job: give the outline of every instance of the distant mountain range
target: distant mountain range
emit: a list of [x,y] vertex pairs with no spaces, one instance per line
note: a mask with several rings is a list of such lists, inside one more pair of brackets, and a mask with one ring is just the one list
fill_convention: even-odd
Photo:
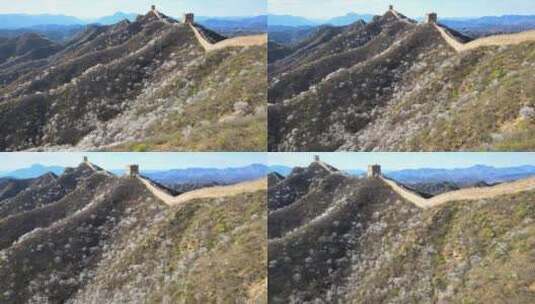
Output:
[[462,185],[475,183],[483,181],[487,183],[496,183],[503,182],[525,178],[531,176],[535,176],[535,166],[523,166],[503,168],[497,168],[489,166],[478,165],[469,168],[451,169],[426,169],[426,168],[411,170],[406,170],[385,172],[385,175],[403,183],[414,183],[437,182],[453,182]]
[[351,12],[343,16],[341,16],[323,20],[319,19],[309,19],[304,17],[288,15],[268,15],[268,23],[269,27],[274,26],[290,26],[294,27],[311,26],[316,26],[320,25],[327,24],[338,26],[348,25],[355,22],[359,20],[363,20],[367,22],[373,18],[373,14],[359,14]]
[[245,17],[204,17],[202,16],[196,17],[196,21],[202,25],[211,29],[223,32],[240,30],[251,31],[256,31],[263,32],[267,31],[268,15],[261,15],[259,16]]
[[[481,165],[478,165],[466,168],[444,169],[423,168],[419,169],[411,169],[392,171],[385,171],[384,174],[388,177],[392,178],[402,183],[412,184],[423,183],[453,182],[461,185],[472,184],[480,182],[485,182],[490,184],[515,180],[531,176],[535,176],[535,166],[529,166],[531,165],[513,167],[499,168]],[[289,175],[293,168],[286,166],[269,166],[270,172],[276,172],[284,176]],[[359,169],[349,169],[344,172],[353,175],[358,176],[366,173],[366,171]]]
[[[441,23],[454,28],[473,28],[485,26],[524,26],[531,27],[535,26],[535,15],[506,15],[502,16],[488,16],[468,18],[459,18],[451,17],[439,18]],[[371,14],[359,14],[351,12],[345,15],[324,20],[315,19],[311,19],[303,17],[290,15],[268,15],[268,23],[269,27],[276,26],[290,26],[294,27],[315,26],[326,24],[338,26],[348,25],[360,20],[368,22],[375,16]],[[424,17],[419,17],[414,19],[421,21]]]
[[107,25],[116,23],[126,19],[133,21],[137,16],[137,14],[118,12],[110,16],[106,16],[98,18],[87,19],[83,19],[72,16],[43,14],[38,15],[20,14],[0,14],[0,29],[11,29],[28,28],[45,25],[57,25],[70,26],[75,25],[98,24]]
[[[248,166],[221,169],[215,168],[192,168],[182,169],[160,170],[144,170],[141,167],[141,173],[151,179],[163,184],[179,184],[186,183],[193,184],[197,183],[202,184],[210,183],[225,184],[230,184],[250,180],[258,179],[266,176],[270,169],[269,167],[259,164],[253,164]],[[34,164],[28,168],[24,168],[11,171],[0,172],[0,177],[7,177],[19,179],[33,178],[41,176],[49,172],[59,175],[63,172],[65,168],[60,166],[46,166],[39,164]],[[118,176],[125,174],[125,169],[113,169],[109,171]]]
[[242,167],[218,169],[216,168],[197,168],[177,169],[165,171],[150,171],[142,172],[142,174],[162,184],[204,184],[208,183],[227,184],[237,183],[245,181],[258,179],[267,175],[269,169],[265,165],[257,164],[253,164],[248,166]]
[[[94,24],[108,25],[117,23],[126,19],[132,21],[136,19],[138,15],[134,13],[128,13],[118,12],[113,15],[89,19],[83,19],[76,17],[64,15],[53,15],[45,14],[39,15],[17,14],[0,14],[0,29],[15,29],[41,27],[45,25],[66,26]],[[259,16],[231,17],[218,17],[196,16],[196,21],[205,26],[218,29],[234,29],[239,28],[252,29],[256,29],[265,31],[267,26],[267,15],[261,15]],[[181,17],[175,17],[175,19],[181,19]]]
[[0,177],[9,177],[18,179],[22,179],[33,178],[41,176],[49,172],[59,175],[63,173],[65,167],[57,166],[46,166],[39,164],[35,164],[27,168],[23,168],[11,171],[4,171],[0,172]]
[[67,41],[74,36],[84,30],[88,26],[79,24],[71,25],[60,25],[46,24],[44,25],[37,25],[26,28],[12,29],[0,29],[0,37],[9,38],[15,38],[20,36],[26,33],[36,33],[41,35],[55,42],[62,43]]
[[[528,165],[513,167],[499,168],[481,165],[478,165],[466,168],[444,169],[428,168],[397,170],[388,170],[384,172],[385,175],[402,183],[412,184],[421,183],[452,182],[462,185],[480,182],[497,183],[535,176],[535,166]],[[271,172],[276,172],[284,176],[288,176],[294,168],[282,165],[274,165],[268,166],[261,164],[253,164],[248,166],[219,169],[220,168],[194,168],[163,170],[142,170],[142,174],[160,183],[167,184],[204,184],[208,183],[229,184],[262,178]],[[34,164],[28,168],[24,168],[11,171],[0,172],[0,177],[7,177],[19,179],[33,178],[41,176],[49,172],[59,175],[66,169],[60,166],[46,166],[39,164]],[[358,169],[347,169],[346,173],[357,176],[365,174],[366,170]],[[111,172],[119,176],[124,174],[124,169],[112,169]]]

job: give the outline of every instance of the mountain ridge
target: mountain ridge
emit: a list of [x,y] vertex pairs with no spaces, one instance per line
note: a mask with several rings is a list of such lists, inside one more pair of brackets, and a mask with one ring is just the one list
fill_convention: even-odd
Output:
[[[317,45],[303,45],[277,49],[280,55],[269,63],[269,151],[276,151],[471,151],[475,150],[528,151],[533,143],[531,129],[535,128],[533,122],[532,105],[526,102],[531,78],[527,66],[534,54],[530,51],[531,41],[510,45],[499,44],[499,36],[469,42],[461,54],[451,47],[448,39],[455,40],[471,39],[449,29],[447,35],[441,32],[445,27],[429,23],[406,22],[390,10],[367,24],[356,24],[352,27],[338,28],[343,32],[338,36],[328,36]],[[319,41],[321,34],[309,36],[306,41]],[[495,92],[513,92],[507,98]]]
[[[531,26],[535,26],[535,15],[528,14],[524,15],[516,14],[506,14],[504,15],[469,17],[447,17],[449,16],[440,17],[440,22],[457,29],[471,27],[478,27],[483,25],[490,26],[516,26],[520,25]],[[359,20],[363,20],[369,23],[375,14],[364,14],[352,12],[349,12],[344,15],[330,18],[325,20],[313,19],[299,16],[289,15],[269,15],[273,20],[269,25],[300,26],[313,26],[329,24],[342,26],[351,24]],[[423,21],[425,17],[414,17],[414,20]]]
[[[149,191],[138,178],[126,176],[121,177],[105,174],[91,163],[83,162],[76,168],[66,169],[64,174],[54,179],[66,181],[64,195],[47,201],[45,205],[22,211],[0,219],[0,226],[4,232],[0,238],[0,275],[11,278],[0,283],[0,300],[4,303],[22,303],[34,301],[83,303],[142,302],[154,299],[159,302],[167,299],[173,302],[188,301],[218,302],[238,297],[247,301],[266,303],[266,289],[261,287],[267,280],[264,260],[266,256],[264,214],[265,190],[218,198],[198,198],[196,203],[173,207],[168,206]],[[40,200],[44,197],[39,194],[28,200],[23,200],[24,192],[39,192],[42,186],[31,185],[24,191],[19,193],[20,206],[25,206],[35,199]],[[14,200],[0,201],[0,207],[12,204]],[[160,285],[165,277],[168,283]],[[199,222],[203,228],[199,231]],[[81,178],[72,179],[73,175]]]
[[[333,174],[326,176],[314,175],[312,183],[295,182],[297,177],[310,169],[300,168],[287,178],[269,187],[268,196],[273,201],[269,206],[280,206],[283,201],[285,207],[271,209],[268,217],[269,297],[270,303],[303,302],[321,302],[368,303],[399,302],[446,303],[464,301],[494,301],[503,294],[508,295],[504,303],[511,300],[518,303],[529,303],[533,293],[523,286],[528,286],[535,279],[535,275],[523,269],[531,262],[529,250],[523,251],[512,249],[529,244],[535,237],[532,222],[534,211],[530,206],[535,190],[480,200],[456,201],[429,209],[420,209],[402,197],[379,178],[362,178]],[[515,286],[505,284],[511,271],[520,274]],[[507,254],[501,255],[496,252],[496,243],[507,244]],[[494,285],[492,289],[481,291],[481,283]],[[522,231],[522,239],[508,237]]]
[[[259,93],[266,85],[265,79],[258,77],[267,68],[262,60],[265,49],[260,46],[232,47],[217,50],[211,54],[205,54],[192,27],[161,14],[156,15],[150,12],[131,22],[125,21],[109,26],[89,26],[53,55],[39,60],[13,59],[0,65],[0,124],[5,135],[0,141],[0,146],[7,150],[92,150],[135,151],[158,150],[223,150],[232,145],[233,149],[253,151],[260,150],[266,140],[264,133],[266,116],[265,105],[265,94]],[[24,126],[15,126],[9,117],[20,114],[28,123]],[[204,33],[219,40],[226,38],[204,28]],[[239,86],[246,83],[246,90]]]

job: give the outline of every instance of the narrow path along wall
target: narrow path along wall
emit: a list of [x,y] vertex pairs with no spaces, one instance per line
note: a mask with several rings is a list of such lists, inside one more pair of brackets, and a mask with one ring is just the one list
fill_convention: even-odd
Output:
[[[517,33],[509,34],[494,35],[492,36],[481,38],[465,43],[460,42],[443,27],[436,23],[432,24],[438,31],[446,42],[454,49],[458,52],[461,52],[475,49],[480,47],[491,46],[513,45],[525,42],[535,41],[535,30],[531,30]],[[403,16],[394,9],[388,9],[392,14],[401,21],[406,23],[415,24],[415,22]]]
[[226,39],[213,44],[206,40],[204,36],[200,32],[193,24],[189,24],[201,46],[208,52],[230,47],[242,47],[262,45],[267,44],[267,34],[253,35],[247,36],[243,36],[231,38]]
[[493,46],[512,45],[519,44],[525,42],[535,41],[535,30],[532,30],[518,33],[510,34],[496,35],[482,38],[471,41],[467,43],[462,43],[458,41],[442,27],[438,24],[434,24],[435,29],[436,28],[447,43],[458,52],[461,52],[475,49],[480,47],[489,46]]
[[393,9],[389,9],[390,12],[398,19],[403,22],[410,24],[414,24],[417,23],[413,21],[408,18],[401,15],[400,13]]
[[[231,47],[242,47],[262,45],[267,44],[268,39],[267,34],[263,34],[246,36],[242,36],[230,38],[223,40],[213,44],[209,42],[193,24],[188,23],[198,41],[207,53],[209,52],[226,48]],[[174,24],[176,27],[181,25],[177,23],[171,23],[167,19],[162,17],[160,13],[155,9],[151,10],[157,18],[161,21],[167,24]]]
[[214,198],[233,196],[244,193],[256,192],[262,190],[267,190],[267,177],[256,181],[245,182],[233,185],[209,187],[187,192],[181,195],[173,196],[156,186],[148,180],[140,176],[136,176],[147,188],[150,191],[158,198],[166,204],[170,206],[175,206],[195,199]]
[[492,198],[503,195],[511,194],[528,191],[535,190],[535,177],[499,184],[491,187],[469,188],[449,192],[438,195],[427,200],[416,193],[402,187],[393,181],[382,177],[381,179],[391,187],[394,191],[407,200],[419,207],[424,209],[438,206],[452,201],[473,200],[485,199]]
[[97,167],[90,162],[88,161],[84,161],[84,163],[88,166],[94,171],[97,173],[102,174],[108,176],[112,176],[114,175],[110,172],[106,171],[107,170],[97,168]]

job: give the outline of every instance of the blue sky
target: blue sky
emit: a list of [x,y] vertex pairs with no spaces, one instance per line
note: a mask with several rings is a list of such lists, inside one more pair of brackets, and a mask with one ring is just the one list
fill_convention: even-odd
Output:
[[152,4],[156,5],[161,12],[171,16],[180,16],[185,12],[193,12],[198,15],[207,16],[246,16],[266,14],[267,8],[267,4],[266,0],[148,0],[41,0],[16,0],[12,1],[4,0],[0,0],[0,13],[55,14],[62,14],[84,18],[99,17],[109,15],[119,11],[130,13],[134,13],[143,14],[147,12]]
[[426,168],[464,168],[479,164],[497,167],[510,167],[522,165],[535,165],[535,153],[466,153],[460,152],[448,153],[346,153],[270,153],[268,159],[268,165],[307,166],[313,159],[313,155],[319,155],[322,160],[340,169],[365,169],[370,164],[381,164],[385,171],[392,170]]
[[20,152],[16,153],[0,153],[0,171],[10,171],[16,169],[29,167],[33,164],[40,164],[48,166],[65,166],[74,167],[81,163],[83,156],[88,156],[90,161],[108,170],[117,169],[121,169],[130,164],[135,163],[139,164],[142,170],[163,170],[196,167],[224,168],[229,167],[239,167],[257,163],[265,164],[267,158],[266,153],[153,153],[83,153],[71,152],[67,153],[57,152]]
[[535,0],[421,0],[308,0],[268,0],[269,10],[271,14],[286,14],[321,19],[344,15],[349,12],[379,14],[383,14],[391,3],[399,11],[411,17],[415,17],[424,16],[426,12],[436,11],[440,16],[449,17],[465,17],[512,14],[535,14]]
[[535,165],[535,152],[523,153],[375,153],[271,153],[215,153],[107,153],[99,152],[91,153],[65,152],[19,152],[17,153],[0,153],[0,172],[4,172],[27,167],[37,163],[48,166],[77,166],[86,154],[93,163],[108,169],[123,169],[127,164],[136,163],[140,164],[143,170],[163,170],[196,167],[224,168],[229,167],[238,167],[256,164],[295,166],[306,166],[313,160],[313,155],[318,154],[322,160],[341,169],[365,169],[368,164],[377,163],[382,165],[385,170],[394,170],[414,168],[463,168],[479,164],[497,167],[507,167],[523,165]]

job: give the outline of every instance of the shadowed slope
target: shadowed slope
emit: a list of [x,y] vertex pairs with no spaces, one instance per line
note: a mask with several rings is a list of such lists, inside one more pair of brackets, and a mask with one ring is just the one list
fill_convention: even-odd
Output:
[[266,146],[265,127],[266,117],[265,96],[266,78],[259,75],[265,74],[265,49],[260,46],[225,48],[206,54],[198,42],[193,29],[188,25],[149,12],[132,22],[125,21],[109,26],[91,26],[57,53],[41,60],[31,60],[8,66],[0,66],[0,136],[0,148],[7,150],[69,150],[99,150],[209,150],[208,145],[214,150],[228,150],[227,146],[233,146],[233,150],[261,150]]
[[0,220],[0,228],[5,232],[0,239],[0,275],[7,279],[0,282],[0,302],[12,304],[40,302],[61,303],[136,303],[155,302],[188,303],[199,301],[208,303],[233,301],[239,299],[244,302],[267,303],[266,277],[266,192],[262,190],[215,198],[196,198],[194,203],[172,208],[166,205],[153,195],[138,178],[112,176],[93,170],[93,174],[79,183],[75,189],[56,202]]
[[[535,281],[535,275],[530,269],[534,256],[530,246],[535,236],[533,225],[535,210],[532,203],[535,191],[528,191],[469,201],[452,201],[430,209],[420,209],[404,199],[379,178],[360,179],[335,174],[320,178],[293,204],[270,213],[269,270],[269,303],[286,303],[291,301],[299,303],[331,302],[356,303],[446,303],[467,302],[529,303],[535,291],[529,288]],[[289,194],[293,186],[282,181],[277,186],[285,185]],[[510,273],[515,273],[515,279],[511,280]]]
[[[323,53],[313,50],[304,50],[304,54],[312,57],[312,62],[302,57],[293,59],[292,55],[270,64],[269,149],[273,151],[352,151],[479,150],[483,149],[502,150],[530,150],[534,143],[533,136],[534,124],[533,105],[529,101],[535,87],[531,71],[534,54],[532,46],[535,42],[524,40],[517,44],[479,46],[460,53],[455,51],[434,24],[420,24],[402,21],[389,11],[355,32],[348,30],[337,36],[350,38],[363,43],[345,47],[340,42],[337,49],[331,40],[315,48],[330,51]],[[462,43],[465,39],[451,30],[449,35]]]
[[50,173],[42,176],[38,178],[23,191],[19,192],[17,195],[2,202],[0,209],[0,219],[23,212],[28,211],[45,206],[60,199],[76,188],[81,182],[96,172],[86,164],[82,164],[76,168],[67,168],[64,173],[59,177]]
[[34,182],[34,179],[13,179],[8,177],[6,178],[0,178],[0,202],[12,197],[15,196],[26,188],[32,183]]

